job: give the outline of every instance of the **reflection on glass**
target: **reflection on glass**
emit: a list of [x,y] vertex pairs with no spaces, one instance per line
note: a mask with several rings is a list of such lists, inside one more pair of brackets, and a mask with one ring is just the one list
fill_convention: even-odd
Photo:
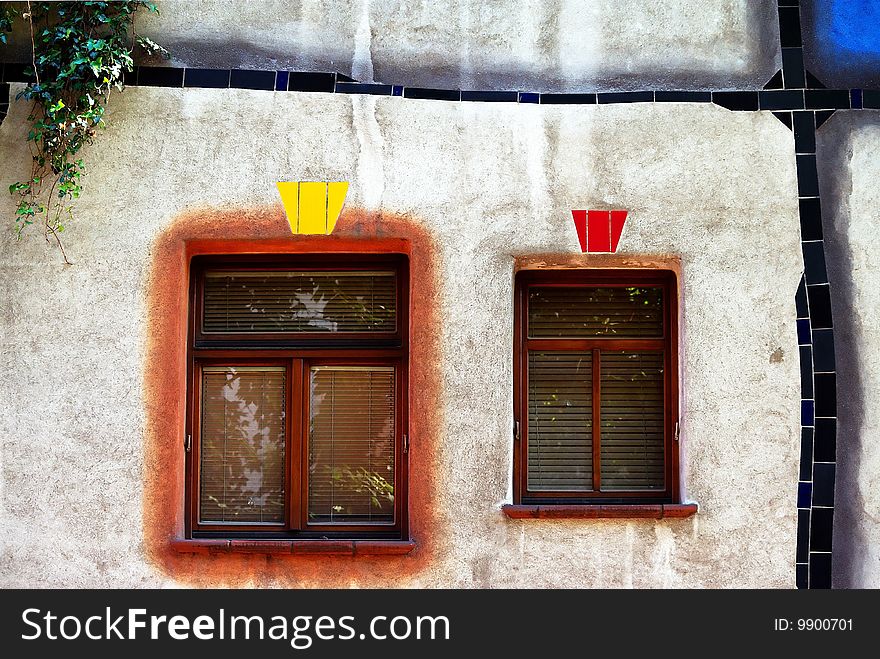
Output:
[[662,308],[662,288],[630,287],[531,287],[529,291],[528,312],[528,335],[533,338],[568,337],[594,337],[598,336],[619,338],[640,337],[658,337],[663,335]]
[[394,518],[395,373],[393,367],[313,367],[310,372],[310,416],[309,437],[308,518],[311,523],[392,523]]
[[202,378],[202,404],[200,458],[200,488],[199,501],[201,522],[250,522],[282,522],[284,517],[284,488],[285,414],[284,406],[285,372],[283,368],[255,367],[204,367]]

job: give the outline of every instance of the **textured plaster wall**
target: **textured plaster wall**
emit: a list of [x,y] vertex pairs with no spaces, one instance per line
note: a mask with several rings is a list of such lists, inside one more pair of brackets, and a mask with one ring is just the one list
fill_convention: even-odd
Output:
[[[90,168],[84,196],[64,238],[75,266],[60,266],[60,255],[35,234],[17,243],[11,230],[0,232],[0,273],[5,301],[0,318],[0,459],[2,463],[0,585],[118,586],[174,584],[176,575],[146,560],[143,506],[145,415],[144,369],[183,369],[183,363],[145,363],[147,283],[157,237],[188,211],[272,211],[283,224],[274,181],[303,179],[350,180],[349,210],[403,216],[432,235],[436,241],[438,369],[436,466],[436,519],[429,555],[400,559],[403,570],[362,570],[360,576],[334,585],[479,586],[792,587],[794,582],[799,385],[794,296],[801,272],[792,134],[770,114],[734,113],[709,105],[543,106],[451,103],[340,95],[132,88],[111,101],[108,129],[86,155]],[[617,262],[680,258],[682,277],[682,481],[685,500],[700,503],[700,514],[688,520],[508,520],[499,510],[511,498],[513,278],[515,259],[538,255],[588,266],[608,263],[608,257],[580,255],[570,208],[623,207],[630,211]],[[22,175],[29,162],[22,138],[26,108],[18,102],[0,128],[0,188]],[[328,582],[279,558],[254,557],[264,576],[256,585],[322,585]],[[210,575],[214,557],[196,557],[196,567]],[[0,195],[0,217],[12,217],[11,200]],[[179,478],[179,474],[147,474],[153,480]],[[340,571],[358,558],[339,558]]]
[[821,166],[820,175],[829,275],[832,287],[838,385],[838,421],[836,499],[834,534],[833,586],[838,587],[880,588],[880,444],[877,440],[880,429],[880,349],[880,268],[877,264],[877,227],[880,216],[880,191],[877,186],[880,169],[876,154],[880,148],[880,117],[875,113],[853,113],[836,113],[818,133],[818,150]]
[[[171,49],[175,66],[336,71],[359,80],[453,89],[513,89],[547,91],[672,87],[677,88],[760,88],[780,67],[775,0],[542,0],[442,0],[400,2],[395,0],[259,0],[231,3],[224,0],[159,1],[161,17],[144,14],[139,21],[139,31]],[[23,30],[17,31],[16,55],[24,61],[29,40]]]

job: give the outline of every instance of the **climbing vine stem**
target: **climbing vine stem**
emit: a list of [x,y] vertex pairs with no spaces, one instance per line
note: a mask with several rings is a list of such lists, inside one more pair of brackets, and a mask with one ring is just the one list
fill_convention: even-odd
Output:
[[99,128],[104,126],[104,110],[113,89],[123,91],[123,73],[133,70],[132,52],[137,48],[150,55],[168,56],[167,51],[151,40],[136,33],[133,22],[136,11],[143,9],[158,14],[156,4],[141,0],[107,2],[75,2],[7,3],[0,12],[0,42],[5,43],[17,15],[27,22],[32,52],[32,80],[15,98],[31,101],[27,139],[32,158],[30,177],[11,185],[8,191],[18,199],[15,214],[17,236],[20,238],[30,225],[39,224],[47,241],[55,241],[66,263],[70,264],[61,239],[66,222],[74,217],[72,202],[80,196],[82,189],[81,180],[86,164],[79,153],[84,145],[92,142]]

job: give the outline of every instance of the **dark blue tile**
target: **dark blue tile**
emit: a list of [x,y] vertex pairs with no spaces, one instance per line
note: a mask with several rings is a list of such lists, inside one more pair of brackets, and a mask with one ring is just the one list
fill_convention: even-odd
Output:
[[461,91],[461,101],[482,102],[518,102],[518,92],[514,91],[486,91],[473,90],[469,91]]
[[183,83],[185,87],[198,88],[228,88],[230,79],[230,71],[226,69],[208,69],[186,68],[184,74],[184,79]]
[[799,482],[798,485],[797,504],[797,508],[802,509],[808,509],[811,507],[812,495],[812,483],[808,482]]
[[656,91],[654,101],[659,102],[690,103],[710,103],[712,99],[711,92],[707,91]]
[[810,324],[808,319],[800,319],[796,321],[797,327],[798,341],[799,345],[807,345],[811,344]]
[[800,359],[799,363],[801,378],[801,397],[805,399],[812,399],[813,395],[813,373],[812,350],[811,346],[799,346]]
[[540,100],[542,104],[597,104],[597,95],[594,93],[546,93],[540,95]]
[[809,589],[831,589],[832,558],[831,554],[811,554],[809,562]]
[[797,510],[798,519],[797,528],[796,562],[807,562],[809,557],[809,541],[810,519],[810,510]]
[[862,89],[852,89],[850,92],[850,104],[852,109],[862,109],[863,105],[862,94]]
[[404,88],[402,85],[394,85],[392,88],[392,96],[402,97]]
[[812,495],[812,505],[833,507],[834,503],[835,477],[835,464],[818,463],[814,465]]
[[801,400],[801,426],[813,426],[814,420],[814,400]]
[[341,82],[337,82],[334,89],[338,93],[362,94],[371,95],[392,95],[392,85]]
[[815,155],[796,155],[797,167],[798,191],[799,197],[817,197],[819,193],[817,168]]
[[335,74],[318,72],[292,72],[288,75],[287,88],[290,91],[320,92],[331,93],[335,91],[336,78]]
[[809,318],[806,290],[804,281],[802,277],[795,297],[797,318]]
[[275,91],[286,91],[288,88],[288,82],[290,74],[288,71],[277,71],[275,81]]
[[806,83],[805,79],[803,53],[802,48],[782,48],[783,68],[783,75],[785,82],[786,88],[804,88]]
[[862,95],[863,107],[867,109],[880,109],[880,90],[863,90]]
[[540,95],[537,93],[524,92],[520,92],[517,100],[521,103],[532,103],[536,104],[540,102]]
[[804,563],[796,563],[796,587],[799,589],[808,589],[808,564]]
[[795,143],[796,153],[815,153],[816,149],[815,136],[815,120],[813,112],[794,112],[793,116]]
[[811,320],[811,325],[814,331],[814,344],[816,343],[815,334],[815,330],[819,329],[832,328],[832,316],[830,296],[830,287],[827,285],[811,285],[807,287],[807,294],[809,309],[809,316]]
[[158,67],[154,67],[140,66],[138,74],[138,86],[145,86],[170,87],[183,87],[184,72],[184,68]]
[[821,208],[820,199],[818,198],[799,199],[799,208],[801,228],[801,240],[805,241],[818,240],[823,240]]
[[808,109],[820,110],[837,109],[849,109],[850,105],[850,93],[846,90],[813,89],[809,89],[804,92],[805,98],[805,107]]
[[817,417],[837,417],[836,373],[816,373],[815,378],[814,389],[815,412]]
[[610,92],[597,94],[597,102],[600,104],[626,103],[641,103],[654,101],[654,91],[633,91],[631,92]]
[[232,69],[230,79],[230,87],[239,89],[262,90],[271,91],[275,89],[276,72],[263,70],[244,70]]
[[799,7],[780,6],[778,10],[779,14],[780,40],[780,45],[785,48],[790,47],[802,47]]
[[453,101],[461,101],[461,92],[457,90],[436,89],[412,87],[406,87],[403,91],[404,97],[414,99]]
[[759,92],[759,97],[760,109],[765,110],[802,110],[804,107],[804,99],[802,90],[765,90]]
[[814,428],[801,428],[801,445],[799,469],[799,480],[806,481],[812,479],[812,468],[813,466]]
[[832,551],[832,537],[833,509],[829,508],[813,508],[811,512],[810,535],[810,552],[828,552]]
[[815,420],[815,429],[812,443],[813,445],[813,459],[818,462],[836,462],[836,419],[830,418],[820,418]]
[[836,371],[836,366],[833,329],[813,329],[812,333],[813,349],[813,357],[814,371],[818,373],[828,373]]
[[805,278],[808,285],[813,284],[822,284],[828,282],[824,251],[824,241],[815,241],[813,242],[803,242],[802,247],[805,271]]

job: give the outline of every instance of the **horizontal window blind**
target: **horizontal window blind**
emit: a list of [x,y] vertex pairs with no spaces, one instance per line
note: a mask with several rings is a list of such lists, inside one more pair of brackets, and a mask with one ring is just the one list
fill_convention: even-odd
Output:
[[532,491],[588,491],[592,489],[592,450],[593,399],[592,394],[592,355],[588,352],[530,352],[528,364],[528,488]]
[[397,323],[396,273],[383,271],[297,272],[231,272],[209,271],[205,273],[204,292],[203,327],[204,333],[298,333],[395,332]]
[[539,287],[529,288],[528,311],[528,336],[532,338],[552,338],[603,337],[625,338],[658,337],[663,336],[663,290],[658,287]]
[[664,489],[664,380],[663,353],[657,352],[601,351],[600,381],[601,439],[600,448],[601,490]]
[[202,523],[218,522],[280,523],[284,521],[285,452],[285,369],[270,367],[204,367],[202,374],[199,511]]
[[395,428],[395,372],[393,367],[311,367],[310,372],[310,407],[308,497],[308,516],[311,523],[390,523],[394,521],[395,460],[394,452]]

